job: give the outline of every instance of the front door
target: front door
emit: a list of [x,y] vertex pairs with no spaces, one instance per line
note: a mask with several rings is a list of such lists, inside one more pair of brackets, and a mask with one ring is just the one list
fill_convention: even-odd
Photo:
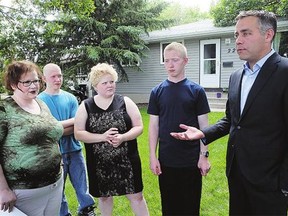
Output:
[[201,40],[200,43],[200,84],[202,87],[209,88],[219,88],[220,86],[220,39],[212,39],[210,40]]

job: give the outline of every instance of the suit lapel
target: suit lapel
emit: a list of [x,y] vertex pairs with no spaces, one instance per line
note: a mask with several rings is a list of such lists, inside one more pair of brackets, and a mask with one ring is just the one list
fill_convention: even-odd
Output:
[[[281,61],[280,60],[280,58],[278,54],[274,53],[271,57],[269,57],[262,67],[248,95],[244,108],[242,113],[241,118],[244,116],[251,106],[257,95],[265,85],[268,81],[271,76],[276,69],[277,67],[277,62]],[[239,96],[241,91],[240,89]]]
[[231,79],[229,85],[230,86],[229,91],[229,103],[233,104],[235,105],[232,105],[230,112],[234,111],[236,119],[238,120],[240,116],[240,100],[241,86],[241,82],[243,74],[243,68],[236,70],[231,77]]

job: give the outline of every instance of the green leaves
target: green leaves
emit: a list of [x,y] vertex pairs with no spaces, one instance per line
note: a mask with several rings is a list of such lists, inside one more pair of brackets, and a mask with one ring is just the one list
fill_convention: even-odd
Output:
[[1,31],[3,44],[0,45],[9,52],[0,52],[0,58],[7,59],[18,59],[23,58],[32,60],[37,59],[37,64],[42,66],[49,62],[53,62],[61,65],[65,73],[71,77],[75,76],[77,72],[88,73],[91,67],[100,62],[106,62],[115,64],[120,76],[128,80],[124,67],[122,66],[122,62],[128,62],[137,66],[137,62],[144,56],[147,49],[145,42],[142,40],[141,35],[151,30],[167,27],[168,21],[157,19],[164,7],[163,3],[151,5],[145,0],[131,0],[127,1],[119,0],[26,0],[17,0],[13,10],[13,20],[0,21],[3,26],[7,27],[5,32]]
[[283,16],[287,17],[288,13],[288,0],[232,0],[234,1],[228,0],[219,0],[219,1],[216,6],[213,7],[211,11],[212,17],[214,18],[214,22],[215,26],[231,26],[235,24],[234,20],[237,15],[240,11],[247,10],[267,10],[273,12],[279,16]]

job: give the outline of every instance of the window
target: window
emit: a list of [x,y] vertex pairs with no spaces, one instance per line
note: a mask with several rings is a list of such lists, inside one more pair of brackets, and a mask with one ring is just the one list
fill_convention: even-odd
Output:
[[131,61],[121,61],[121,65],[124,67],[127,67],[140,66],[140,62],[138,61],[133,61],[135,62]]

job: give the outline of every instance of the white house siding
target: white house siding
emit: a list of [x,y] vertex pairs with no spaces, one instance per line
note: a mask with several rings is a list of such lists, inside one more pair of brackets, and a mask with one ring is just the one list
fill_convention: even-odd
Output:
[[199,72],[200,68],[199,61],[200,63],[199,56],[200,51],[199,44],[199,40],[195,40],[194,38],[193,40],[189,39],[191,40],[186,40],[185,39],[184,44],[187,49],[188,57],[188,64],[187,64],[185,72],[186,72],[186,77],[191,80],[199,84],[199,78],[200,80]]
[[[220,78],[220,87],[225,89],[228,87],[229,83],[229,78],[232,72],[234,71],[243,65],[243,61],[239,59],[239,58],[235,49],[235,40],[233,34],[226,36],[221,38],[221,59]],[[226,62],[233,62],[233,67],[224,67],[222,64]],[[226,38],[227,39],[230,39],[230,43],[229,44],[225,43]]]
[[117,83],[117,93],[128,96],[136,103],[148,103],[150,93],[153,87],[159,83],[167,77],[164,67],[160,62],[160,43],[155,43],[153,44],[149,44],[150,49],[147,53],[146,57],[142,58],[142,63],[139,65],[142,71],[138,71],[138,69],[134,67],[125,67],[126,71],[129,78],[129,82],[121,82]]

